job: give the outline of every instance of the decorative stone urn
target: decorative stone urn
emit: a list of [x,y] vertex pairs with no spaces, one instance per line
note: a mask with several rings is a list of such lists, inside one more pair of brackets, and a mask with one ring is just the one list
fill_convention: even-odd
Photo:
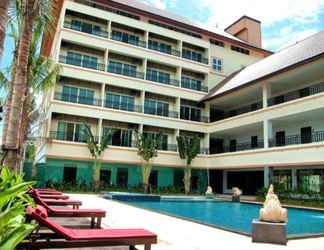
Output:
[[208,186],[206,192],[205,191],[206,198],[212,198],[214,196],[213,191],[211,186]]
[[239,188],[235,187],[233,188],[232,189],[233,192],[232,197],[232,201],[235,202],[240,202],[240,197],[242,193],[242,192]]
[[260,221],[273,222],[287,222],[287,209],[283,208],[282,207],[277,195],[275,194],[274,193],[274,189],[272,184],[271,184],[267,193],[263,208],[260,209],[260,213],[259,217]]

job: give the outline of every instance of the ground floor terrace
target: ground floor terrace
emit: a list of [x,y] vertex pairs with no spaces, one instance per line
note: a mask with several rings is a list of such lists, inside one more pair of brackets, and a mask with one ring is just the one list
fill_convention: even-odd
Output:
[[[107,217],[103,219],[102,224],[104,228],[144,228],[158,234],[158,243],[152,246],[152,250],[178,250],[182,249],[191,250],[229,249],[254,250],[275,250],[279,249],[308,250],[319,250],[323,248],[324,242],[324,237],[293,240],[289,240],[287,246],[274,245],[258,243],[252,243],[251,237],[230,232],[182,219],[151,211],[146,210],[111,200],[107,200],[96,195],[70,195],[72,199],[77,199],[83,202],[83,208],[100,208],[107,211]],[[125,250],[128,248],[116,248],[119,250]],[[103,248],[114,250],[114,248]],[[138,249],[142,249],[139,245]]]
[[[224,194],[230,194],[233,187],[237,187],[241,189],[244,195],[255,195],[261,189],[272,183],[278,188],[286,190],[298,190],[304,192],[309,192],[320,193],[324,192],[324,166],[301,166],[273,167],[263,167],[228,169],[223,169],[213,168],[208,170],[205,168],[193,168],[192,173],[191,187],[193,192],[198,193],[204,193],[208,185],[212,187],[215,193]],[[90,185],[92,181],[93,171],[93,163],[91,160],[87,161],[49,158],[44,163],[36,164],[37,175],[37,179],[42,186],[53,184],[67,183],[68,184]],[[118,162],[103,162],[100,174],[100,180],[103,187],[134,188],[141,187],[142,177],[141,164],[129,164]],[[153,166],[150,178],[150,184],[152,189],[159,192],[168,192],[175,193],[183,191],[183,177],[184,169],[180,167],[170,167],[162,166]],[[24,172],[27,179],[31,178],[31,163],[26,162]]]

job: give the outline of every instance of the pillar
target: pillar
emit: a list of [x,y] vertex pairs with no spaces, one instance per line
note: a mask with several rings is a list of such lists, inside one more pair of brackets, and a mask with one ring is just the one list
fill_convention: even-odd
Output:
[[104,59],[105,69],[106,72],[108,70],[109,58],[109,52],[107,48],[105,51]]
[[292,189],[295,190],[298,188],[297,172],[297,169],[294,168],[291,170],[292,174]]
[[273,180],[273,168],[271,167],[264,167],[264,187],[267,188],[271,185],[269,184],[272,184]]
[[111,37],[112,30],[111,29],[111,21],[108,21],[107,30],[109,38],[110,37]]
[[147,58],[144,58],[143,61],[143,68],[144,78],[146,81],[147,67],[147,63],[148,65]]
[[183,45],[183,41],[179,40],[181,41],[178,41],[178,49],[180,53],[180,55],[178,56],[182,57],[182,51]]
[[178,112],[178,118],[180,118],[181,103],[181,98],[180,97],[176,97],[175,107],[175,111]]
[[263,104],[263,108],[269,107],[268,106],[268,100],[271,96],[271,87],[269,83],[264,83],[262,86],[262,90]]
[[141,107],[140,108],[142,113],[144,113],[145,99],[145,93],[147,93],[143,90],[142,92],[141,90],[140,97],[140,105]]
[[182,83],[181,84],[182,78],[182,67],[177,67],[176,70],[176,78],[179,82],[179,86],[181,87]]
[[106,100],[105,95],[106,84],[104,83],[102,83],[101,90],[101,94],[100,99],[102,100],[100,100],[102,108],[103,107],[105,106],[105,98]]
[[103,119],[100,118],[98,121],[98,133],[97,131],[98,137],[98,143],[101,143],[102,132],[103,128],[102,130],[102,125]]
[[226,193],[227,189],[227,171],[224,170],[223,173],[223,183],[222,192],[223,194]]
[[264,148],[269,148],[270,146],[269,141],[271,141],[273,136],[273,131],[272,122],[269,120],[264,120],[263,122],[264,142]]
[[149,38],[149,32],[147,31],[145,31],[144,36],[144,40],[146,44],[146,48],[148,48]]
[[210,141],[210,135],[209,133],[205,133],[204,136],[204,140],[203,144],[205,149],[207,150],[206,153],[209,153]]

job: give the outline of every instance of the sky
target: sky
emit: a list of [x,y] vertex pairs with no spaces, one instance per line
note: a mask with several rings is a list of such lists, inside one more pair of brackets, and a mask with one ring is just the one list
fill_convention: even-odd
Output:
[[[174,13],[189,18],[191,21],[212,29],[223,29],[243,15],[247,15],[259,20],[262,22],[262,29],[263,47],[274,52],[305,38],[321,30],[324,30],[324,0],[231,0],[138,0],[155,7],[173,12]],[[9,64],[11,60],[13,45],[11,40],[7,39],[5,43],[5,50],[0,67],[3,68]]]

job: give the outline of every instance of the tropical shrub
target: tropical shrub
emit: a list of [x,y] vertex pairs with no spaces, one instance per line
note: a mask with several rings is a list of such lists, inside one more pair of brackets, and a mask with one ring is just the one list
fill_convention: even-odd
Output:
[[23,182],[22,176],[16,174],[9,171],[7,167],[1,167],[0,186],[0,249],[8,250],[12,250],[27,236],[34,230],[35,226],[34,224],[30,224],[25,222],[25,210],[27,206],[34,205],[32,198],[26,193],[30,187],[32,183],[30,182]]

